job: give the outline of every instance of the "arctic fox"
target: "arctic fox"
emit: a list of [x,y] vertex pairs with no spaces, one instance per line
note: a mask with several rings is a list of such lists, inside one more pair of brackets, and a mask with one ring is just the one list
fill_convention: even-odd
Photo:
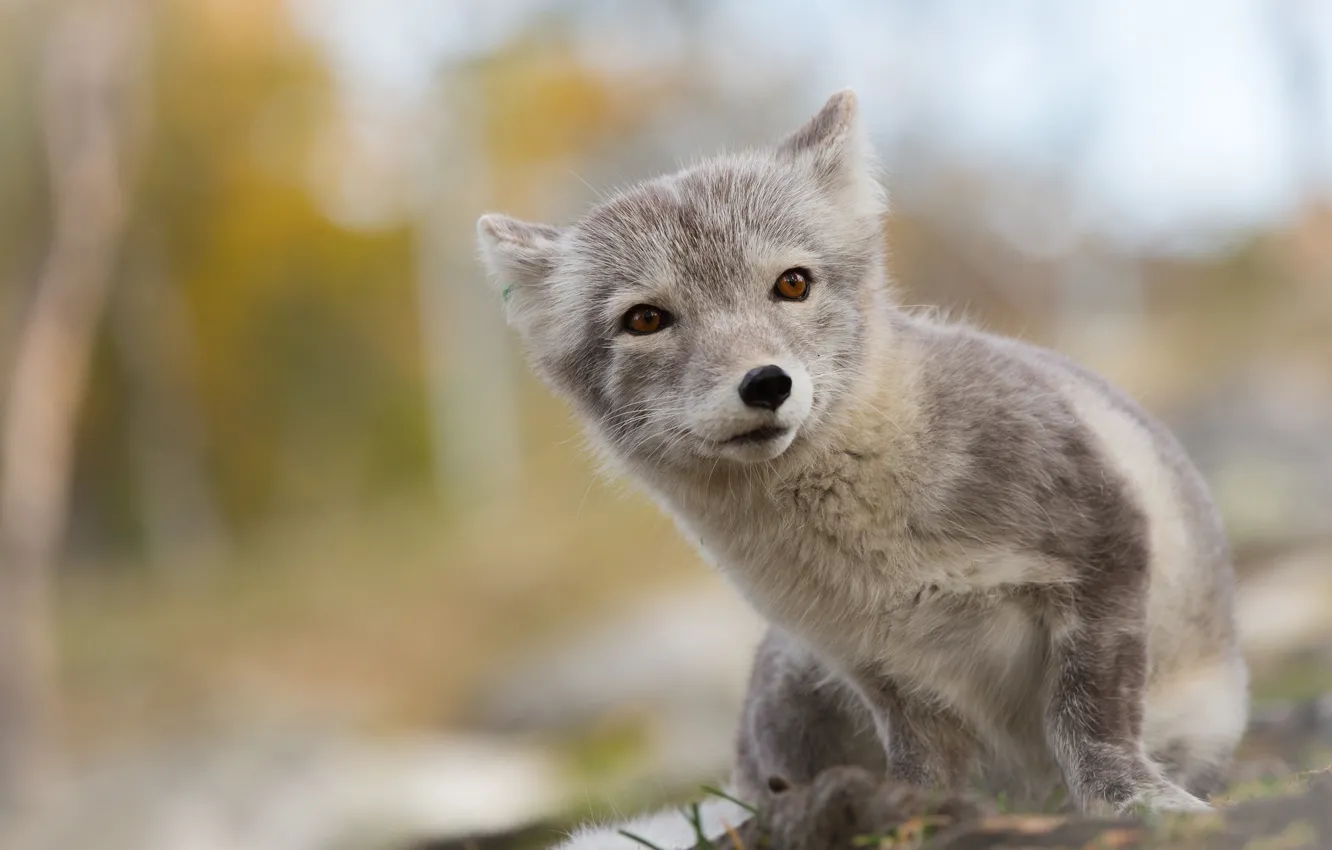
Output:
[[855,763],[917,785],[957,790],[977,774],[1015,798],[1034,799],[1061,784],[1082,811],[1197,810],[1224,775],[1247,720],[1248,680],[1232,614],[1234,577],[1223,529],[1203,482],[1174,437],[1123,394],[1053,351],[911,314],[893,305],[881,225],[887,202],[853,93],[836,94],[807,125],[769,149],[718,157],[616,194],[564,229],[488,214],[477,223],[482,254],[538,375],[571,403],[606,456],[641,484],[772,627],[760,648],[739,732],[733,786],[741,798],[759,804],[785,782],[806,782],[826,767]]

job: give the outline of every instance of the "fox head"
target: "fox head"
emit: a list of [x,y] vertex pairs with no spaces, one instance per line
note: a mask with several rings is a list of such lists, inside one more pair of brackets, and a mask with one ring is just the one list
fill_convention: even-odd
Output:
[[492,213],[477,222],[481,252],[491,277],[504,294],[508,321],[520,334],[534,369],[551,388],[571,402],[606,449],[634,467],[686,469],[774,461],[817,430],[841,404],[867,365],[867,336],[878,331],[886,287],[881,225],[887,203],[853,92],[838,93],[804,126],[772,148],[718,157],[617,193],[568,228],[528,223]]

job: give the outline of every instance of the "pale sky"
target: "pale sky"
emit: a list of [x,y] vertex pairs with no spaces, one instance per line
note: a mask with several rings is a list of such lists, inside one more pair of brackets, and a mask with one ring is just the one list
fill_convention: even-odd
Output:
[[[1321,0],[991,0],[859,1],[707,0],[705,52],[721,89],[742,92],[774,68],[803,80],[806,90],[791,92],[790,117],[795,121],[832,90],[855,87],[877,141],[889,151],[906,136],[926,140],[933,156],[989,170],[1054,175],[1075,190],[1078,224],[1134,247],[1209,238],[1278,222],[1309,194],[1332,192],[1332,3]],[[349,100],[373,136],[374,115],[408,111],[420,102],[436,67],[490,50],[557,0],[290,0],[299,23],[327,50]],[[590,0],[574,5],[587,54],[613,68],[616,63],[650,63],[680,47],[661,3]],[[1289,55],[1277,37],[1278,9],[1288,12],[1313,61],[1304,71],[1313,111],[1293,108]]]

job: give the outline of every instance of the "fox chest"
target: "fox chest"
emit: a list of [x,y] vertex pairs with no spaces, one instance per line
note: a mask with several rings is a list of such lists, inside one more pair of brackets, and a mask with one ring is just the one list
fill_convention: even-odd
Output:
[[1006,580],[1042,570],[1021,554],[948,545],[890,544],[857,553],[777,532],[767,536],[736,537],[714,550],[718,567],[766,619],[794,633],[846,666],[878,665],[893,676],[928,679],[939,669],[1001,679],[1016,672],[1027,657],[1037,653],[1043,626],[1040,588]]
[[1041,587],[1062,579],[1060,566],[998,544],[985,546],[940,539],[926,541],[908,532],[913,520],[904,507],[846,492],[823,495],[823,504],[802,504],[798,491],[785,497],[765,493],[762,504],[735,503],[699,514],[689,525],[719,569],[766,619],[801,638],[833,665],[846,669],[874,668],[898,681],[918,687],[971,714],[965,707],[1014,705],[1038,689],[1047,635],[1041,614]]

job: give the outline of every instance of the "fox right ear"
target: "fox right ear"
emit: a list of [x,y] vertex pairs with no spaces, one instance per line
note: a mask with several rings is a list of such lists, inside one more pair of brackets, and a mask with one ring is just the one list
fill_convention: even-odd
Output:
[[795,155],[823,154],[833,160],[838,156],[854,156],[861,152],[855,149],[862,141],[863,131],[860,120],[858,99],[852,90],[848,89],[832,95],[817,114],[780,144],[779,149],[788,154]]
[[877,175],[878,165],[870,140],[861,119],[857,97],[851,90],[845,90],[832,96],[815,116],[777,146],[778,155],[806,166],[825,189],[837,195],[853,209],[864,214],[875,215],[883,213],[887,207],[887,200]]
[[555,226],[523,222],[500,214],[485,214],[477,222],[478,239],[483,261],[492,280],[501,290],[510,316],[526,297],[548,277],[554,268],[563,231]]

